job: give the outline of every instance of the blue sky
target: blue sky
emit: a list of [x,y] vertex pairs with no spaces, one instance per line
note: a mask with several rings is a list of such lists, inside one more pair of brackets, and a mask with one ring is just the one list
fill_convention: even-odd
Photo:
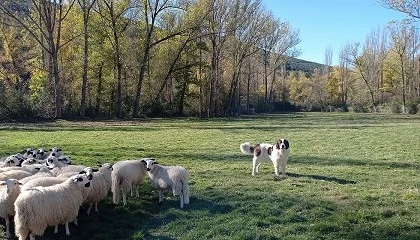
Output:
[[338,52],[348,43],[353,43],[357,42],[364,43],[365,39],[373,30],[382,29],[392,20],[401,20],[408,17],[399,12],[385,8],[375,0],[262,0],[264,6],[273,13],[275,17],[288,22],[295,28],[300,30],[301,43],[297,46],[302,50],[302,54],[297,58],[320,63],[325,63],[325,51],[330,45],[333,51],[333,65],[338,65]]

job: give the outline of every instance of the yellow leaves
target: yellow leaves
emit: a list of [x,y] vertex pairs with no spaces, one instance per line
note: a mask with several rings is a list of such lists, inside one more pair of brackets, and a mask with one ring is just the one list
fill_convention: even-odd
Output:
[[30,100],[32,103],[36,103],[39,99],[43,91],[44,91],[45,85],[48,79],[47,74],[47,72],[38,68],[35,68],[32,72],[31,80],[30,83],[29,87],[30,91]]

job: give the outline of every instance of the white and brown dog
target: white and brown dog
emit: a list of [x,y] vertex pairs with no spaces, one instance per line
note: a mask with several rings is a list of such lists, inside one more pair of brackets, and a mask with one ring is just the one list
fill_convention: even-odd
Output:
[[279,176],[279,172],[280,173],[285,176],[285,171],[290,152],[288,140],[284,139],[280,139],[274,145],[266,143],[257,144],[252,146],[249,142],[243,143],[240,146],[241,151],[245,154],[249,154],[254,156],[253,159],[253,164],[252,175],[255,176],[255,174],[259,172],[260,165],[264,162],[271,160],[274,166],[275,175]]

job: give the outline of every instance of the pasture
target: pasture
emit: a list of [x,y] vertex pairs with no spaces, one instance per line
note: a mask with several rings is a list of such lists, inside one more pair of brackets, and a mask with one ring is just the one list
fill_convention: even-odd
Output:
[[[94,212],[88,217],[83,210],[79,215],[79,228],[70,223],[71,237],[65,237],[64,226],[60,226],[58,235],[53,235],[53,228],[49,228],[40,239],[97,240],[160,239],[386,239],[420,239],[420,119],[418,115],[358,114],[346,113],[297,113],[293,114],[263,115],[226,119],[145,119],[129,121],[60,121],[36,123],[0,123],[0,156],[6,156],[29,147],[61,147],[64,153],[72,157],[73,163],[94,166],[98,162],[115,162],[119,160],[153,157],[162,165],[182,165],[190,171],[191,201],[183,210],[179,210],[179,200],[166,193],[166,201],[159,205],[157,191],[151,189],[148,179],[141,187],[141,198],[129,197],[127,206],[113,204],[110,196],[99,204],[99,213]],[[280,138],[287,138],[290,142],[291,155],[286,170],[287,178],[274,178],[272,163],[263,163],[259,175],[251,176],[251,156],[242,154],[239,149],[239,144],[248,141],[252,143],[273,142]]]

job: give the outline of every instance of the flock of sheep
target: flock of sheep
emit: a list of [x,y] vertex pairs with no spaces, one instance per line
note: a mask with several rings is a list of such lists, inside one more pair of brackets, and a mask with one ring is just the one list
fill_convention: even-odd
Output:
[[113,202],[118,205],[122,197],[124,206],[127,202],[126,193],[136,191],[136,197],[139,197],[139,185],[145,180],[146,172],[150,179],[152,186],[159,190],[159,202],[163,202],[163,190],[169,188],[173,190],[173,196],[180,196],[180,207],[183,208],[189,201],[188,171],[180,166],[161,166],[152,158],[144,158],[136,160],[121,160],[112,165],[108,163],[100,164],[98,169],[81,165],[73,165],[69,157],[64,155],[60,148],[52,148],[48,152],[43,149],[34,150],[30,148],[24,152],[12,155],[2,159],[0,163],[0,217],[5,218],[6,232],[6,237],[11,239],[10,224],[10,218],[14,216],[15,233],[19,240],[25,240],[29,236],[30,240],[34,240],[36,236],[42,236],[48,226],[55,226],[54,232],[58,233],[58,225],[65,224],[66,235],[70,235],[68,223],[73,221],[77,226],[77,218],[81,206],[86,205],[88,216],[93,206],[98,211],[97,203],[106,197],[111,189],[113,196]]

